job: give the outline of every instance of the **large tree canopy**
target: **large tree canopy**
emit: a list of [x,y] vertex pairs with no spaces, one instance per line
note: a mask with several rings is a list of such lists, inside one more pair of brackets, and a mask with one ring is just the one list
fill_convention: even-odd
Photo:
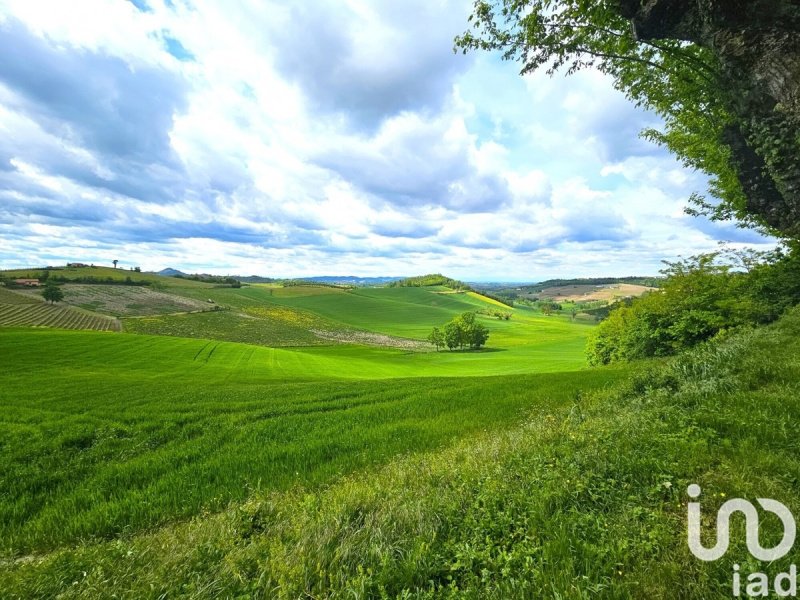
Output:
[[[683,0],[476,0],[470,20],[474,27],[456,39],[457,49],[501,50],[505,59],[521,61],[523,74],[542,68],[551,73],[564,68],[568,74],[590,66],[612,76],[617,87],[636,103],[657,112],[664,119],[664,129],[643,131],[644,136],[670,149],[686,166],[706,172],[711,178],[707,197],[695,193],[692,212],[705,214],[715,220],[736,219],[742,224],[785,237],[800,237],[800,169],[796,158],[800,153],[796,90],[800,75],[797,58],[798,10],[791,0],[722,1],[695,2]],[[763,64],[774,53],[780,53],[782,68],[773,71],[772,80],[764,77]],[[772,12],[757,21],[753,5],[770,5]]]

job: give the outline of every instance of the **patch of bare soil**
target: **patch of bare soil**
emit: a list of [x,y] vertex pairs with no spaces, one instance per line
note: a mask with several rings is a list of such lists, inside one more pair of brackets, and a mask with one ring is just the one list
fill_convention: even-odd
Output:
[[329,331],[312,329],[311,331],[320,338],[341,343],[346,343],[398,348],[406,350],[417,351],[429,350],[431,345],[421,341],[370,332],[356,331]]

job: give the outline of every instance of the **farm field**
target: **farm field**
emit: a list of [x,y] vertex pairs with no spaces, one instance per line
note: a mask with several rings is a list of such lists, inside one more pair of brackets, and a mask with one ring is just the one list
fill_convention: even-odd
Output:
[[222,340],[274,347],[293,346],[306,346],[332,343],[316,335],[312,330],[315,326],[320,329],[324,327],[326,321],[318,317],[279,307],[253,307],[240,310],[226,310],[189,314],[170,315],[123,319],[124,331],[131,333]]
[[[558,316],[546,316],[525,307],[513,309],[474,293],[447,293],[447,288],[364,288],[348,289],[319,286],[295,286],[253,285],[240,288],[175,289],[171,291],[190,298],[210,298],[225,311],[197,314],[169,315],[140,319],[124,319],[124,330],[133,333],[234,341],[273,347],[310,346],[303,358],[310,364],[322,360],[342,360],[346,356],[377,373],[387,361],[398,366],[409,376],[421,375],[500,374],[579,369],[585,365],[583,350],[587,336],[593,324]],[[418,352],[433,349],[424,342],[433,326],[441,326],[455,316],[467,311],[479,311],[478,318],[491,332],[487,348],[479,353],[434,353],[431,357],[372,351],[378,347]],[[482,312],[490,313],[497,311],[513,315],[508,322]],[[343,343],[374,347],[356,350],[339,348]]]
[[107,285],[97,284],[66,284],[61,287],[64,294],[64,302],[68,304],[89,310],[117,317],[130,316],[142,316],[193,311],[207,311],[212,308],[209,303],[155,290],[142,286]]
[[[0,503],[0,534],[6,555],[45,551],[90,538],[103,538],[148,528],[208,510],[217,511],[260,490],[281,490],[300,483],[314,485],[406,452],[433,449],[476,432],[511,424],[535,408],[570,402],[576,393],[603,388],[621,373],[618,368],[504,378],[469,377],[399,379],[390,386],[363,377],[408,376],[421,369],[405,369],[388,358],[381,365],[378,355],[357,358],[359,348],[347,348],[349,355],[308,356],[302,353],[233,344],[155,337],[45,331],[9,331],[0,336],[0,354],[8,358],[1,367],[0,481],[6,493]],[[41,361],[46,348],[59,348],[50,361]],[[370,369],[370,359],[381,366]]]
[[547,288],[535,294],[537,298],[557,301],[578,302],[607,301],[611,302],[623,299],[627,297],[637,297],[643,294],[657,289],[640,285],[621,283],[616,284],[594,285],[578,285],[558,286]]
[[33,300],[29,303],[5,304],[0,302],[0,327],[46,327],[50,328],[107,331],[120,331],[120,324],[116,319],[61,305],[51,305]]

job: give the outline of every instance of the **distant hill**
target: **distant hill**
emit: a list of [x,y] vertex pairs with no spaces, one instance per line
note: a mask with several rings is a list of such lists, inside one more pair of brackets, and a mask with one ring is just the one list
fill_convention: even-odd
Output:
[[[403,279],[401,277],[390,277],[386,276],[380,277],[336,276],[320,276],[285,279],[275,278],[257,275],[241,276],[233,275],[224,277],[235,279],[243,283],[271,283],[291,281],[297,282],[321,283],[325,284],[355,286],[361,287],[368,286],[383,285]],[[189,274],[173,268],[165,268],[155,274],[168,277],[198,278],[201,280],[211,279],[220,276],[214,276],[206,274]]]
[[485,290],[478,291],[466,283],[445,276],[441,274],[430,274],[426,275],[411,277],[395,281],[389,284],[390,287],[422,287],[443,286],[461,292],[470,292],[477,293],[509,307],[513,307],[513,300],[507,297],[502,297]]
[[338,285],[347,285],[360,287],[390,284],[403,279],[402,277],[390,277],[386,276],[378,277],[339,276],[338,276],[318,276],[312,277],[297,278],[300,281],[315,282]]
[[559,287],[586,286],[594,286],[614,284],[626,284],[650,287],[659,287],[663,278],[657,277],[635,276],[627,276],[625,277],[578,278],[572,279],[552,279],[533,284],[517,286],[527,293],[537,293],[547,289]]
[[391,283],[389,287],[417,287],[440,286],[445,286],[455,290],[474,291],[472,287],[461,281],[453,279],[437,273],[438,274],[430,274],[400,279]]

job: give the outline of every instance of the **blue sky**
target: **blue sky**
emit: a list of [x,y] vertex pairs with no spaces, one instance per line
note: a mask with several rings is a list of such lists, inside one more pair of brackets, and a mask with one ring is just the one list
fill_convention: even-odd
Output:
[[452,39],[465,28],[471,3],[458,0],[356,0],[282,1],[83,0],[77,1],[0,0],[0,266],[11,267],[79,261],[157,269],[169,266],[188,271],[289,276],[332,274],[403,275],[436,272],[471,280],[531,280],[558,277],[657,273],[662,260],[712,250],[723,239],[735,246],[772,245],[752,232],[683,215],[688,195],[704,189],[704,177],[682,168],[670,155],[637,137],[641,128],[659,125],[658,118],[632,106],[599,72],[584,72],[572,77],[518,76],[518,66],[486,54],[454,55]]

